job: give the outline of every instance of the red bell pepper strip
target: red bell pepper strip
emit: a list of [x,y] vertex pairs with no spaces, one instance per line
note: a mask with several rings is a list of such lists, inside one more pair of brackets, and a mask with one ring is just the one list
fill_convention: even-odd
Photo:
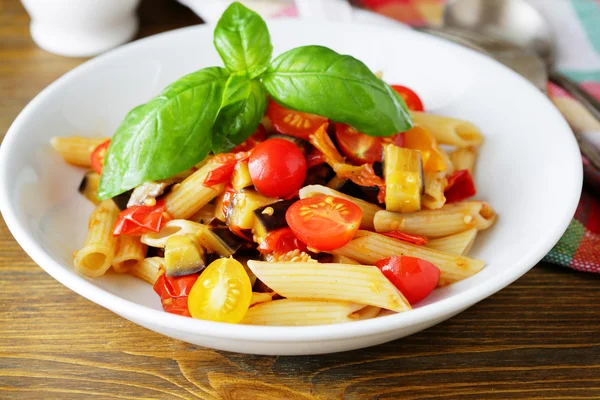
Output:
[[476,188],[472,177],[468,170],[461,170],[453,172],[448,178],[448,183],[444,191],[447,203],[462,201],[475,195],[476,193]]
[[258,247],[258,250],[263,254],[283,254],[298,249],[305,252],[307,249],[306,245],[300,241],[289,227],[285,227],[272,232],[268,235]]
[[188,297],[192,287],[196,281],[199,275],[198,274],[194,274],[178,277],[167,277],[163,274],[158,278],[153,287],[154,291],[160,296],[163,309],[167,312],[184,316],[191,317],[187,303]]
[[113,236],[124,235],[141,235],[150,232],[159,232],[162,228],[171,218],[166,211],[164,200],[160,199],[154,206],[132,206],[120,212],[117,218],[113,232]]
[[221,165],[208,173],[203,183],[204,187],[211,187],[217,184],[226,183],[231,181],[234,170],[238,162],[248,159],[250,155],[250,152],[240,152],[236,153],[225,153],[215,156],[213,160],[221,164]]
[[423,236],[411,234],[406,233],[398,231],[389,231],[387,232],[383,232],[382,235],[408,242],[420,246],[424,245],[428,242],[428,238]]

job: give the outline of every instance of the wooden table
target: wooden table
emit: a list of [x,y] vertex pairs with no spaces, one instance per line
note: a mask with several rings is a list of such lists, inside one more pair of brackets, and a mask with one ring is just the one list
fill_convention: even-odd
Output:
[[[600,398],[600,277],[541,264],[512,285],[453,319],[408,338],[364,350],[323,356],[299,357],[272,357],[241,355],[201,348],[161,336],[131,323],[73,293],[50,277],[29,259],[12,237],[4,223],[0,222],[0,397],[13,399],[130,398],[182,399],[193,398],[262,399],[346,399],[489,398],[542,398],[547,399]],[[30,41],[28,17],[17,0],[4,0],[0,5],[0,131],[3,135],[20,110],[45,86],[85,60],[59,57],[40,50]],[[146,0],[141,7],[142,25],[140,37],[200,22],[191,12],[172,1]]]

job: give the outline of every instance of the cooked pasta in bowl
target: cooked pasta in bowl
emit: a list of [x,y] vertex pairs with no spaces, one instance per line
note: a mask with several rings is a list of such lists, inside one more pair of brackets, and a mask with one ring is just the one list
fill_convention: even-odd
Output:
[[[366,26],[359,32],[343,24],[316,25],[299,21],[265,23],[256,13],[234,2],[215,27],[188,28],[137,42],[87,63],[50,86],[24,110],[7,135],[0,154],[0,191],[2,212],[9,228],[32,258],[58,280],[84,296],[145,327],[188,342],[227,350],[264,354],[306,354],[348,350],[400,338],[444,320],[506,286],[533,266],[560,237],[574,212],[582,179],[577,148],[564,121],[542,94],[506,68],[468,50],[417,33]],[[250,33],[257,40],[250,45],[239,38]],[[404,57],[392,50],[401,42],[402,53],[421,56]],[[513,100],[516,92],[529,110]],[[181,49],[195,55],[181,59]],[[444,66],[431,61],[444,56]],[[438,101],[446,90],[448,102]]]

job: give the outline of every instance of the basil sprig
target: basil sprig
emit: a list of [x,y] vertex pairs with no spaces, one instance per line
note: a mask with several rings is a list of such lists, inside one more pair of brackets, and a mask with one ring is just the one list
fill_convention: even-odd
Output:
[[224,12],[214,31],[214,44],[226,68],[214,67],[206,68],[185,76],[164,89],[156,98],[132,110],[117,129],[107,152],[98,194],[98,199],[108,199],[148,181],[165,179],[192,167],[212,152],[216,153],[228,151],[245,140],[257,129],[267,106],[267,93],[279,103],[291,109],[320,115],[335,121],[345,123],[370,136],[389,136],[409,129],[412,125],[409,114],[401,97],[384,82],[376,77],[364,63],[350,56],[341,55],[323,46],[304,46],[285,52],[271,62],[272,44],[266,24],[259,15],[236,2]]

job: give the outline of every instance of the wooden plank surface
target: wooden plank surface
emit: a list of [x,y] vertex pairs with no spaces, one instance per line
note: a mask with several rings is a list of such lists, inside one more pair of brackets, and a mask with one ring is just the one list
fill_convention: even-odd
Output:
[[[600,276],[579,273],[548,265],[539,265],[511,286],[447,322],[405,339],[363,350],[323,356],[299,357],[268,357],[243,355],[206,349],[163,337],[129,322],[71,292],[53,279],[26,256],[0,219],[0,399],[85,399],[89,398],[214,399],[423,399],[428,398],[467,399],[539,398],[547,399],[600,398]],[[0,132],[2,136],[18,113],[44,86],[86,60],[58,57],[40,50],[30,41],[28,17],[17,0],[3,0],[0,4]],[[142,36],[201,22],[190,11],[169,0],[145,0],[142,6]]]

